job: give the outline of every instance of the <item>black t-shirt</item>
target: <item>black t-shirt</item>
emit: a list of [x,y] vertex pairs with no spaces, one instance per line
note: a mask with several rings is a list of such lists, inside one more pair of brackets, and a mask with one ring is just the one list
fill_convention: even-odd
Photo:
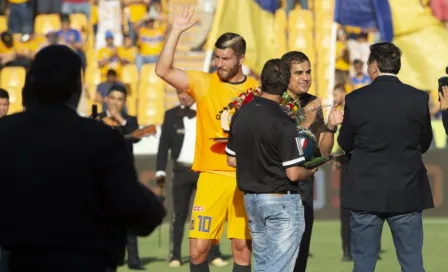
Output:
[[299,192],[298,182],[292,182],[287,178],[285,168],[303,164],[305,160],[300,146],[298,143],[298,136],[295,122],[280,108],[279,104],[274,101],[260,97],[255,97],[253,101],[245,105],[239,109],[232,119],[228,143],[226,149],[227,155],[236,157],[237,165],[237,181],[239,189],[244,192],[253,193],[283,193],[287,191]]

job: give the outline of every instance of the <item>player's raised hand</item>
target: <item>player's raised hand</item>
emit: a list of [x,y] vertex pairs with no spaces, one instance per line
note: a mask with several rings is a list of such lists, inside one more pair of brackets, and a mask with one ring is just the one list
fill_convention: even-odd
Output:
[[183,32],[191,28],[196,22],[197,21],[192,20],[195,11],[193,7],[191,10],[189,6],[185,6],[179,11],[181,12],[176,12],[176,9],[173,10],[173,18],[172,29],[175,30]]

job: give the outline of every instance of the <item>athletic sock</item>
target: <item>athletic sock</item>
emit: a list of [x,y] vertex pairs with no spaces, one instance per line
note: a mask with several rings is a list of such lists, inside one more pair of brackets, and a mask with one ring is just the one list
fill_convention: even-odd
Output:
[[239,265],[235,263],[234,264],[232,272],[251,272],[251,265],[245,266]]
[[190,272],[209,272],[209,265],[207,260],[203,262],[203,263],[196,265],[190,262]]

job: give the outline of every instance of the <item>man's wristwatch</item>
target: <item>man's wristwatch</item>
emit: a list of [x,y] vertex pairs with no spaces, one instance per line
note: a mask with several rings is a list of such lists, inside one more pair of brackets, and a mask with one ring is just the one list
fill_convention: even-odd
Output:
[[329,126],[325,126],[325,132],[328,132],[334,134],[337,132],[337,126],[332,130],[327,127]]

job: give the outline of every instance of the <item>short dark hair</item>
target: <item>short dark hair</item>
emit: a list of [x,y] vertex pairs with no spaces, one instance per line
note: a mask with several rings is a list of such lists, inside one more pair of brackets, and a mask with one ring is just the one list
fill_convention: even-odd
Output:
[[361,64],[361,65],[365,64],[359,59],[355,59],[353,62],[353,65]]
[[117,76],[117,72],[113,69],[109,69],[107,72],[106,76]]
[[242,36],[238,34],[229,32],[223,34],[219,37],[215,43],[215,48],[223,50],[223,49],[232,48],[235,53],[238,56],[244,55],[246,51],[246,42]]
[[118,92],[123,93],[126,99],[127,94],[127,90],[125,86],[119,84],[115,84],[111,86],[108,92],[109,95],[110,93],[115,91]]
[[290,70],[289,65],[280,59],[272,59],[267,61],[264,66],[261,75],[261,81],[262,91],[269,94],[278,95],[282,95],[287,89],[289,84],[290,78]]
[[26,77],[22,93],[23,99],[23,105],[26,107],[37,103],[44,104],[57,104],[70,102],[74,94],[81,95],[82,89],[82,73],[83,69],[81,60],[78,54],[70,48],[64,45],[49,45],[38,52],[31,64]]
[[307,55],[302,52],[298,51],[292,51],[285,53],[281,58],[282,61],[286,62],[289,67],[291,68],[291,64],[297,64],[302,63],[307,61],[307,62],[311,63]]
[[8,99],[9,101],[9,95],[8,93],[5,89],[1,88],[0,89],[0,99]]
[[392,43],[386,42],[377,43],[370,46],[370,53],[367,64],[371,64],[374,60],[376,62],[381,73],[387,73],[398,74],[401,68],[401,57],[402,53],[400,49]]

